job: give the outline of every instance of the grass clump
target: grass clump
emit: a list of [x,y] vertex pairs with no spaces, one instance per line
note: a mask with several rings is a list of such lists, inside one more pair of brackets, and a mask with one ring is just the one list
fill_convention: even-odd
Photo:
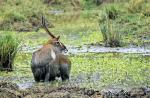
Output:
[[100,29],[103,37],[103,41],[104,41],[106,47],[118,47],[122,46],[121,43],[122,45],[121,38],[120,34],[118,30],[120,28],[114,27],[116,26],[109,21],[108,21],[106,22],[105,23],[105,24],[100,25]]
[[5,70],[12,71],[13,67],[12,67],[14,60],[15,57],[18,49],[19,44],[17,39],[12,35],[8,34],[3,34],[5,35],[1,35],[0,38],[0,47],[1,45],[0,50],[0,69],[1,71]]
[[[6,12],[2,21],[0,24],[1,25],[1,29],[5,30],[14,29],[19,30],[21,27],[21,23],[22,23],[26,20],[25,16],[20,13],[16,12]],[[17,22],[18,24],[18,25],[16,28],[15,26]]]
[[[96,7],[96,5],[94,1],[95,0],[81,0],[80,3],[81,1],[82,8],[86,9],[87,10],[92,9]],[[97,3],[97,2],[96,1],[96,3]]]
[[130,0],[128,4],[128,8],[129,12],[134,13],[141,12],[143,8],[143,4],[145,3],[145,0]]
[[109,6],[105,7],[105,12],[107,16],[107,18],[112,19],[112,20],[116,19],[121,11],[120,11],[118,6],[114,4],[110,4]]
[[125,9],[120,7],[121,5],[122,4],[118,5],[120,4],[116,5],[115,3],[111,4],[106,4],[109,6],[104,6],[104,7],[100,16],[99,15],[99,20],[100,30],[102,34],[103,38],[103,41],[106,47],[118,47],[122,46],[122,40],[120,34],[120,26],[121,24],[118,25],[117,21],[121,18],[122,14],[122,13],[126,11]]

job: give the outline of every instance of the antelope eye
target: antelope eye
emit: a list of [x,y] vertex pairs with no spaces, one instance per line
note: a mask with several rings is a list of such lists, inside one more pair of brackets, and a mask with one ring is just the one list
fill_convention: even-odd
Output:
[[59,42],[56,42],[56,45],[59,45]]

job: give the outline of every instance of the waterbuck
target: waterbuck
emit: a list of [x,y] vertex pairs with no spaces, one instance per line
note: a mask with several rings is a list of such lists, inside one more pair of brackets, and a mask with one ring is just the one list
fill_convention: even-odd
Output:
[[46,82],[50,81],[55,80],[56,77],[61,77],[61,78],[63,81],[70,78],[69,77],[69,76],[71,68],[71,62],[66,55],[62,54],[63,51],[67,52],[67,49],[65,45],[59,41],[60,36],[56,37],[49,31],[46,25],[44,17],[42,17],[42,26],[49,35],[50,35],[51,39],[40,49],[34,52],[32,56],[31,67],[31,69],[33,73],[34,78],[36,82],[40,82],[41,81]]

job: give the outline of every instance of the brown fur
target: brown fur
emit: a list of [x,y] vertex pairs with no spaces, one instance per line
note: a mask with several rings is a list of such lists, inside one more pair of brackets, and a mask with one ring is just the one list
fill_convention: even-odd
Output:
[[[69,76],[71,68],[71,62],[68,58],[68,57],[64,55],[60,52],[56,53],[58,52],[53,49],[55,49],[53,43],[54,42],[49,42],[49,43],[45,45],[40,49],[34,52],[32,58],[32,63],[31,67],[34,77],[35,81],[39,82],[42,81],[46,81],[44,82],[55,80],[55,77],[60,77],[61,75],[62,80],[70,79],[69,78]],[[56,59],[54,60],[51,55],[51,51],[53,50],[54,51],[56,55]]]

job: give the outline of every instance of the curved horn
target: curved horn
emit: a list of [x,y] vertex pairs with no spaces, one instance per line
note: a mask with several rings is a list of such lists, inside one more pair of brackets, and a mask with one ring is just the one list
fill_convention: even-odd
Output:
[[42,15],[42,26],[45,30],[52,38],[56,38],[48,29],[46,25],[46,23],[44,17]]

